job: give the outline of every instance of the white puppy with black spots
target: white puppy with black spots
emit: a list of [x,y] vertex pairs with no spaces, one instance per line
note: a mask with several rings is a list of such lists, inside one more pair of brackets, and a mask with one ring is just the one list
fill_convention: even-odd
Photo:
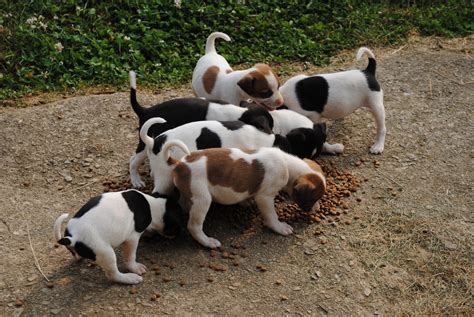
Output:
[[233,70],[225,58],[217,53],[215,47],[215,38],[221,38],[230,42],[230,38],[227,34],[219,32],[213,32],[207,39],[205,53],[198,61],[193,72],[192,81],[192,87],[196,96],[211,99],[223,100],[232,104],[239,105],[241,101],[245,101],[251,99],[257,103],[266,107],[267,109],[272,110],[282,105],[284,101],[279,91],[279,79],[267,64],[257,64],[248,69],[242,70]]
[[[151,171],[154,181],[154,186],[153,193],[170,194],[174,187],[172,180],[172,168],[168,163],[166,159],[163,159],[162,147],[168,140],[177,139],[181,140],[189,149],[194,150],[210,148],[230,147],[239,148],[254,148],[278,146],[287,149],[287,143],[286,138],[263,132],[251,125],[247,125],[240,121],[201,121],[189,123],[164,132],[155,138],[148,136],[148,129],[153,125],[167,123],[163,118],[152,118],[145,123],[140,130],[140,137],[146,146]],[[174,151],[172,157],[179,158],[185,154],[180,151]]]
[[359,61],[364,55],[368,55],[368,67],[364,70],[353,70],[327,74],[320,74],[311,76],[303,75],[298,75],[291,78],[280,87],[280,91],[285,101],[285,105],[290,109],[300,113],[306,116],[316,123],[321,122],[322,118],[331,119],[340,119],[350,114],[359,108],[364,107],[368,108],[372,113],[375,119],[377,132],[375,143],[370,147],[370,152],[374,154],[382,153],[386,136],[385,115],[383,100],[383,92],[375,76],[376,68],[376,62],[374,54],[367,48],[363,47],[358,50],[356,57]]
[[[180,224],[181,209],[176,200],[169,197],[160,196],[154,197],[135,190],[125,190],[127,191],[105,193],[89,200],[68,223],[63,237],[61,233],[61,225],[68,216],[67,212],[56,219],[53,230],[55,241],[64,246],[72,253],[75,258],[87,258],[97,263],[103,270],[109,280],[120,283],[135,284],[142,282],[142,274],[146,272],[146,266],[136,261],[136,251],[141,234],[146,230],[157,231],[166,236],[174,236],[179,232]],[[113,249],[122,245],[125,268],[132,273],[122,273],[118,270],[116,256]]]
[[[325,178],[319,165],[313,161],[307,159],[303,160],[275,148],[262,148],[255,150],[228,148],[215,148],[197,151],[190,153],[185,144],[178,140],[171,140],[163,146],[163,159],[173,166],[173,182],[180,193],[180,202],[185,212],[189,212],[188,229],[193,238],[205,247],[214,248],[220,247],[221,243],[217,239],[209,237],[203,232],[203,224],[212,201],[226,205],[235,204],[253,197],[264,219],[264,224],[274,231],[285,236],[290,234],[294,231],[291,226],[284,222],[279,221],[274,205],[274,198],[280,190],[285,190],[301,208],[308,212],[319,208],[319,201],[325,192],[326,188]],[[187,155],[178,161],[170,157],[170,150],[174,147],[178,147]]]

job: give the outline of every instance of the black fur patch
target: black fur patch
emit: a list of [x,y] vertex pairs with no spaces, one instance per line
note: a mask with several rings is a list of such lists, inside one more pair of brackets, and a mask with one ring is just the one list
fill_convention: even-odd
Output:
[[62,238],[56,242],[62,245],[67,246],[71,244],[71,240],[67,237],[63,237],[65,238]]
[[68,230],[66,227],[64,236],[67,237],[71,237],[72,236]]
[[167,135],[165,134],[163,134],[155,138],[153,147],[152,151],[155,155],[159,153],[161,150],[163,145],[166,141],[167,139]]
[[291,146],[286,137],[283,136],[278,134],[275,134],[275,140],[273,146],[274,147],[276,147],[287,153],[290,153],[291,155],[292,151]]
[[83,205],[80,209],[73,217],[74,218],[79,218],[85,214],[87,212],[98,205],[102,197],[102,195],[91,198],[85,205]]
[[248,110],[243,113],[239,120],[247,124],[255,126],[259,130],[271,135],[274,124],[273,118],[268,111],[264,107],[251,103],[241,102],[240,106],[245,105]]
[[323,128],[322,124],[317,124],[319,125],[314,125],[313,129],[305,128],[298,128],[291,131],[287,136],[288,141],[291,145],[292,153],[293,154],[301,158],[311,158],[316,149],[316,155],[320,155],[319,154],[326,139],[325,127]]
[[166,209],[163,218],[164,225],[163,234],[169,237],[174,237],[179,234],[182,227],[185,227],[186,221],[184,215],[183,209],[181,207],[178,203],[176,199],[171,198],[167,198],[166,205]]
[[79,241],[75,243],[74,248],[78,255],[84,258],[91,259],[89,260],[95,261],[96,259],[96,255],[91,248],[90,248],[85,244]]
[[130,190],[122,193],[122,195],[126,202],[130,210],[133,212],[134,216],[135,230],[140,233],[144,231],[150,224],[152,220],[150,206],[146,198],[139,192],[135,190]]
[[196,140],[196,146],[198,150],[202,149],[213,148],[220,148],[222,145],[220,138],[216,133],[205,127],[201,129],[201,133],[197,139]]
[[232,131],[237,130],[241,128],[245,125],[242,121],[221,121],[220,123],[227,129]]
[[327,82],[323,77],[319,76],[312,76],[301,80],[296,83],[295,90],[300,105],[304,110],[311,111],[315,111],[319,113],[322,113],[327,102],[329,86]]

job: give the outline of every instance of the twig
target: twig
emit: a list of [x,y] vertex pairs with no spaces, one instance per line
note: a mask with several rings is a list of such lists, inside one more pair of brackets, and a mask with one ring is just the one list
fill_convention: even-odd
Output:
[[94,180],[88,183],[82,185],[78,187],[74,187],[68,190],[69,192],[72,191],[78,190],[83,188],[84,187],[89,186],[100,181],[100,179],[95,178]]
[[379,169],[378,173],[383,176],[397,185],[401,188],[404,188],[404,186],[399,183],[392,178],[386,175],[382,172]]
[[407,44],[405,45],[404,45],[398,49],[391,53],[391,55],[393,55],[402,50],[409,45]]
[[46,280],[47,281],[49,282],[49,280],[45,275],[42,270],[40,266],[34,250],[31,239],[28,222],[25,218],[26,226],[27,226],[27,230],[28,238],[30,246],[35,262],[36,267],[38,270]]
[[429,87],[430,97],[433,98],[432,89],[432,81],[430,76],[429,81]]

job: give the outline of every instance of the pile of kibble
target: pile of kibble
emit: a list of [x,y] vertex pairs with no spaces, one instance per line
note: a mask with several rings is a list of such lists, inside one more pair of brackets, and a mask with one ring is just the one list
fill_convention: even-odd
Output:
[[[350,173],[341,171],[334,166],[332,162],[324,162],[321,164],[326,178],[326,192],[320,202],[320,210],[311,212],[305,212],[300,209],[296,203],[292,202],[286,194],[281,193],[275,199],[275,208],[281,221],[290,222],[296,222],[300,221],[312,223],[320,223],[323,219],[330,218],[328,222],[336,222],[340,221],[342,214],[348,213],[349,207],[346,201],[349,196],[356,192],[361,183],[359,179]],[[261,225],[261,217],[259,217],[258,210],[254,202],[250,200],[247,203],[229,206],[215,205],[213,204],[211,208],[216,209],[224,208],[226,215],[231,218],[230,222],[238,226],[242,226],[246,227],[245,232],[250,234],[256,231]],[[118,191],[131,188],[130,180],[126,179],[104,179],[103,184],[106,191]],[[141,190],[147,193],[151,193],[153,185],[148,177],[146,187]]]

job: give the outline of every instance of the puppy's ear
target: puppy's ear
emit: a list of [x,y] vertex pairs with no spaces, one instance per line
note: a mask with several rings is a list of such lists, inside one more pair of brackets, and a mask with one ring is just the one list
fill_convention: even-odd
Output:
[[294,129],[296,130],[291,131],[286,137],[291,147],[292,152],[291,153],[301,158],[303,158],[307,156],[307,150],[305,144],[306,140],[306,136],[304,132],[299,129]]
[[62,238],[56,242],[58,243],[65,246],[71,245],[71,240],[67,237],[63,237],[65,238]]
[[250,74],[248,74],[238,81],[238,86],[249,95],[251,95],[254,93],[255,89],[254,90],[255,80],[256,80],[254,76]]
[[184,213],[181,207],[178,203],[177,200],[171,197],[168,197],[166,203],[166,209],[165,213],[163,217],[164,226],[163,231],[163,235],[167,237],[174,237],[178,235],[181,231],[181,227],[183,227],[185,223],[186,219],[185,218]]
[[308,182],[303,182],[305,183],[298,183],[294,186],[293,191],[293,198],[295,202],[299,205],[301,209],[306,212],[310,211],[317,200],[315,197],[314,192],[315,186]]

